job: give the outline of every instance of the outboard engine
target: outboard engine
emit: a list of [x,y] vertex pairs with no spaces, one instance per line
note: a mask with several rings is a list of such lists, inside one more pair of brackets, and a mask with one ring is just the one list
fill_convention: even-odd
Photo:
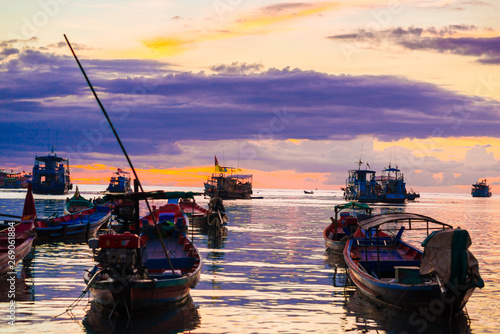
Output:
[[94,260],[98,262],[103,267],[101,268],[111,269],[122,275],[131,275],[135,273],[136,265],[138,259],[140,247],[140,239],[138,235],[132,234],[128,231],[123,234],[104,234],[99,236],[99,239],[93,239],[89,240],[89,245],[94,251]]
[[468,249],[472,242],[467,230],[463,229],[448,229],[433,232],[429,235],[422,244],[424,248],[424,254],[421,262],[420,273],[422,275],[433,273],[438,276],[442,283],[449,286],[474,287],[483,287],[484,283],[480,276],[479,272],[478,261]]

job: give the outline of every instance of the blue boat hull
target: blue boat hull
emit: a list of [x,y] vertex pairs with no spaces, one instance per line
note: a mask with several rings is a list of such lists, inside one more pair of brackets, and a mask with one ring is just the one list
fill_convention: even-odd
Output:
[[86,240],[94,236],[100,227],[106,223],[111,218],[111,211],[106,212],[98,212],[92,215],[78,216],[78,214],[74,214],[75,219],[62,223],[58,226],[38,227],[35,228],[40,242],[64,241],[67,240],[77,240],[82,239]]

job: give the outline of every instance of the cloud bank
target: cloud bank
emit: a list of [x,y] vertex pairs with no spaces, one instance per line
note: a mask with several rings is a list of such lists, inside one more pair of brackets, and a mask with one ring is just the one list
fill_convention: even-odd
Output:
[[[497,137],[500,123],[499,102],[481,98],[462,95],[431,84],[413,81],[393,76],[364,76],[334,75],[288,68],[263,70],[262,65],[240,63],[213,65],[211,74],[172,71],[168,64],[150,60],[115,60],[81,59],[82,63],[131,155],[174,157],[186,152],[177,143],[184,141],[242,141],[248,143],[273,140],[306,139],[315,141],[350,140],[367,135],[387,141],[410,138],[465,136],[486,136]],[[106,159],[120,153],[119,149],[74,60],[69,56],[63,56],[38,49],[26,48],[11,52],[12,45],[5,45],[0,54],[6,54],[0,64],[0,96],[1,128],[0,139],[4,144],[0,150],[1,160],[20,159],[29,166],[34,156],[46,153],[53,144],[60,150],[79,157]],[[211,163],[211,159],[194,164]],[[202,159],[210,159],[211,153]]]
[[395,44],[409,50],[423,50],[467,56],[474,56],[478,57],[476,61],[483,64],[500,64],[500,36],[494,37],[452,37],[465,32],[472,32],[478,29],[472,25],[450,25],[442,28],[437,28],[433,27],[425,28],[412,27],[406,28],[398,27],[377,31],[373,31],[362,29],[352,33],[332,35],[328,37],[329,39],[347,41],[354,43],[366,43],[377,46],[385,42]]

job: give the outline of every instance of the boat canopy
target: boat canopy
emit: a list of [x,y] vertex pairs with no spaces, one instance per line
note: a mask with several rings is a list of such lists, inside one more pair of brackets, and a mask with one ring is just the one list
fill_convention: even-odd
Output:
[[408,222],[409,228],[407,229],[412,229],[411,226],[412,222],[422,222],[435,224],[441,226],[438,228],[431,228],[427,227],[426,229],[438,229],[453,228],[451,225],[444,223],[438,221],[430,217],[418,214],[410,213],[390,213],[386,214],[382,214],[373,216],[368,216],[367,218],[358,220],[358,225],[364,229],[377,228],[382,225],[390,223],[399,223]]
[[371,209],[367,204],[355,202],[348,202],[348,203],[337,205],[335,206],[335,210],[338,211],[345,209],[350,209],[348,208],[356,209],[360,209],[368,211],[371,211]]

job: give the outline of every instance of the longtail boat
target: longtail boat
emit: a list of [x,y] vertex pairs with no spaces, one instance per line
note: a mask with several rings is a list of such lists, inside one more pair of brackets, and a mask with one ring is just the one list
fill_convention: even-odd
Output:
[[[202,262],[198,251],[186,233],[189,220],[177,204],[171,203],[158,208],[154,207],[152,213],[138,219],[136,214],[126,225],[131,229],[118,234],[101,234],[98,239],[89,240],[89,245],[94,251],[95,266],[83,276],[87,286],[86,290],[91,292],[97,304],[111,311],[125,312],[131,315],[160,310],[175,308],[187,300],[191,288],[195,287],[200,278]],[[172,198],[178,196],[192,199],[194,194],[176,192],[171,193],[158,192],[141,192],[121,196],[121,202],[115,202],[118,208],[132,200],[137,208],[139,198]]]
[[30,183],[24,203],[23,213],[19,222],[4,222],[0,228],[0,275],[3,275],[9,272],[14,272],[16,265],[30,253],[34,241],[36,237],[36,233],[34,230],[34,222],[36,218],[36,211],[32,191],[32,187]]
[[66,241],[87,240],[95,235],[101,226],[108,222],[112,214],[111,209],[108,205],[100,205],[89,209],[57,217],[51,217],[43,219],[37,219],[35,222],[35,228],[40,242]]
[[180,208],[185,212],[188,217],[190,222],[193,226],[197,226],[206,229],[221,229],[228,219],[228,217],[225,213],[225,208],[222,201],[219,197],[213,197],[210,201],[207,209],[198,205],[194,199],[180,199],[179,204]]
[[[114,212],[120,215],[121,223],[123,228],[129,227],[130,231],[118,234],[103,234],[97,239],[89,239],[89,246],[93,249],[96,266],[84,275],[84,279],[87,284],[81,296],[90,291],[94,297],[94,301],[105,308],[111,307],[111,314],[116,309],[125,311],[130,318],[130,314],[153,311],[175,306],[187,301],[190,289],[195,287],[200,278],[202,262],[197,249],[185,233],[188,225],[188,217],[180,211],[178,204],[168,204],[157,210],[149,205],[148,199],[185,198],[193,198],[193,193],[173,197],[162,192],[144,192],[136,171],[107,113],[66,36],[64,35],[67,43],[90,88],[109,124],[122,150],[135,177],[134,184],[135,192],[129,194],[105,195],[114,197],[126,207],[117,207]],[[144,200],[149,212],[144,218],[139,219],[139,200]]]
[[355,202],[351,202],[343,204],[337,205],[334,208],[335,217],[330,217],[332,222],[322,231],[326,249],[336,252],[342,253],[346,243],[346,240],[358,229],[358,214],[367,215],[371,215],[372,210],[367,204]]
[[67,198],[65,203],[64,206],[64,212],[65,214],[69,214],[85,210],[94,207],[94,203],[82,197],[79,191],[78,186],[76,186],[76,190],[72,198]]
[[[408,213],[393,213],[372,216],[357,223],[361,228],[347,244],[344,250],[344,258],[349,269],[350,277],[362,294],[378,304],[421,312],[432,308],[433,316],[450,317],[459,313],[463,308],[476,287],[483,288],[484,284],[479,274],[478,262],[468,250],[471,240],[466,229],[453,229],[452,226],[423,215]],[[424,252],[400,239],[404,230],[416,230],[428,235],[422,244]]]

